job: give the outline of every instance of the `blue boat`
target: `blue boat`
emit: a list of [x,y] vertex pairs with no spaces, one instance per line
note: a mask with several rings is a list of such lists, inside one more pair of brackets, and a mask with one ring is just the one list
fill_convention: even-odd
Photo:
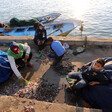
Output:
[[61,15],[60,13],[51,13],[51,14],[44,16],[36,18],[33,19],[37,19],[41,22],[45,24],[46,23],[52,22],[53,21]]
[[[47,36],[67,36],[70,32],[76,28],[76,27],[81,25],[81,21],[74,21],[70,22],[64,21],[66,22],[62,21],[57,21],[57,22],[46,24],[45,25],[46,30],[47,32]],[[10,29],[11,28],[7,29],[9,28],[3,29],[0,30],[2,33],[2,34],[10,36],[33,36],[35,35],[35,31],[33,26],[30,26],[26,27],[18,27]]]
[[52,22],[62,14],[59,13],[52,13],[50,14],[45,16],[33,18],[28,20],[23,19],[25,20],[21,20],[15,17],[11,19],[9,23],[7,24],[5,24],[9,27],[18,27],[29,26],[34,25],[35,22],[41,22],[45,24],[46,23]]

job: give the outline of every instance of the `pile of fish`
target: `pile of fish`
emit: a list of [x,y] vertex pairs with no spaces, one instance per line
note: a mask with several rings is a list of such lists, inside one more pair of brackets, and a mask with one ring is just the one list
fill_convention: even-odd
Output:
[[14,94],[14,96],[24,98],[29,98],[34,97],[36,93],[36,89],[38,88],[40,80],[39,79],[34,82],[29,82],[24,88],[19,90],[19,91]]
[[45,101],[49,102],[47,101],[52,102],[53,101],[55,96],[57,95],[58,91],[58,89],[54,86],[56,85],[52,85],[47,82],[48,81],[43,80],[42,83],[41,81],[39,85],[39,81],[35,82],[29,82],[24,88],[19,90],[18,92],[14,94],[14,96],[23,98],[27,98],[37,100]]
[[11,82],[9,81],[5,82],[7,83],[1,84],[0,94],[2,95],[6,95],[15,96],[23,98],[24,96],[24,98],[28,98],[34,94],[39,85],[40,81],[41,80],[37,78],[36,81],[32,82],[29,82],[29,83],[25,85],[26,84],[22,84],[17,81],[16,82],[11,78],[12,81]]
[[27,84],[26,85],[24,84],[20,84],[17,82],[8,82],[8,86],[9,85],[8,87],[5,83],[5,87],[4,85],[3,88],[0,89],[0,95],[6,95],[18,97],[22,98],[26,98],[36,100],[51,102],[53,102],[55,97],[58,93],[58,88],[53,84],[49,84],[48,81],[41,79],[41,80],[37,78],[36,81],[32,82],[31,81]]

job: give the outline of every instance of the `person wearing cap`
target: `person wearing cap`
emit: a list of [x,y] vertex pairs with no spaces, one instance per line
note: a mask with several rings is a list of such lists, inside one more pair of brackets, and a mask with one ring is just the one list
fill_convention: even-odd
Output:
[[55,58],[55,60],[54,64],[57,64],[59,61],[60,63],[60,61],[64,55],[66,51],[64,47],[62,45],[60,41],[56,41],[51,37],[49,37],[47,41],[47,44],[49,44],[52,51],[53,52],[51,52],[47,55],[51,58]]
[[47,38],[46,29],[45,29],[43,24],[42,23],[38,23],[38,27],[36,28],[35,35],[34,39],[33,39],[35,44],[39,47],[39,50],[42,50],[44,47],[44,45],[47,40]]
[[26,81],[22,76],[21,74],[18,70],[16,66],[16,64],[21,68],[25,67],[25,61],[27,65],[31,67],[34,65],[30,63],[31,57],[32,59],[32,55],[31,51],[30,46],[19,43],[17,43],[13,41],[13,42],[10,43],[10,48],[8,50],[8,57],[10,65],[13,71],[20,81],[21,82],[25,82]]
[[39,22],[35,22],[34,25],[34,29],[36,32],[36,28],[37,29],[39,24],[41,23]]

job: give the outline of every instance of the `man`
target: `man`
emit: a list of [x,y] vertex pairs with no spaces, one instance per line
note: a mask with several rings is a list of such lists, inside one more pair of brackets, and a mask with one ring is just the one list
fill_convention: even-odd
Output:
[[8,50],[8,57],[10,65],[13,71],[20,81],[21,82],[25,82],[26,81],[22,76],[20,72],[18,70],[16,66],[16,64],[21,68],[25,67],[25,61],[27,65],[31,67],[34,65],[30,63],[30,61],[32,57],[32,53],[29,51],[31,51],[30,46],[19,43],[17,43],[13,41],[13,42],[10,43],[10,48]]
[[59,61],[60,63],[60,61],[64,55],[65,51],[65,49],[62,45],[60,41],[56,41],[52,39],[54,38],[50,37],[49,37],[47,41],[48,45],[49,43],[52,51],[51,54],[50,52],[48,56],[51,58],[55,58],[55,63],[53,64],[57,64]]
[[39,48],[39,50],[42,50],[44,47],[44,45],[47,39],[46,30],[43,25],[42,23],[38,23],[38,27],[34,29],[36,29],[34,40],[34,42]]

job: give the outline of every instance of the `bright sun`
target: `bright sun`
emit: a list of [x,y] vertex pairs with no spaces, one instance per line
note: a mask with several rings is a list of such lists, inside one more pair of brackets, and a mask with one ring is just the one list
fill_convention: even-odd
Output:
[[82,18],[83,13],[84,14],[88,7],[89,0],[71,0],[72,10],[73,10],[72,13],[74,16],[74,17],[78,18]]

